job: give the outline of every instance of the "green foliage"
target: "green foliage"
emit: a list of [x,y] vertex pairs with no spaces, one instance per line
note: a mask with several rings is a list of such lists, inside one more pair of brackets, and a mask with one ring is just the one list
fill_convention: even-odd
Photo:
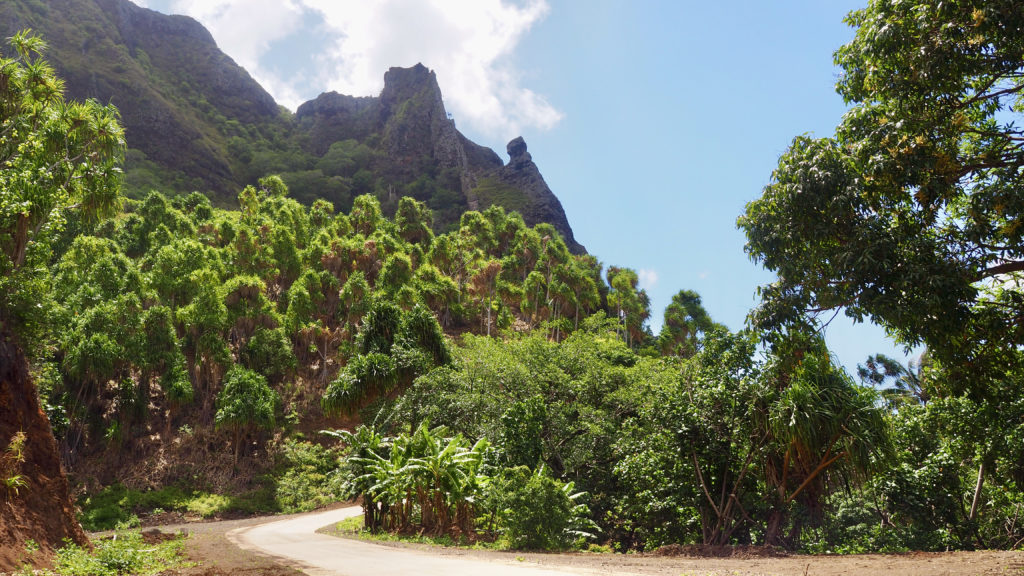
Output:
[[1024,305],[1018,278],[1024,269],[1024,229],[1019,223],[1024,204],[1020,195],[1024,149],[1020,137],[1021,58],[1024,42],[1015,31],[1023,19],[1019,7],[1005,2],[962,1],[937,4],[923,1],[899,2],[874,1],[846,18],[857,35],[834,55],[843,72],[836,88],[851,106],[832,138],[797,137],[783,156],[761,198],[749,204],[739,223],[747,235],[747,252],[781,278],[762,290],[763,303],[751,316],[761,327],[798,327],[841,308],[854,320],[873,319],[907,345],[927,344],[932,357],[945,363],[961,390],[977,395],[1022,366],[1020,318]]
[[267,384],[264,376],[245,368],[234,366],[225,375],[221,392],[218,396],[216,420],[217,426],[237,430],[244,430],[260,428],[273,428],[275,421],[275,410],[278,399],[277,395]]
[[156,544],[147,544],[138,531],[117,532],[114,536],[94,541],[92,551],[73,545],[66,546],[57,551],[55,562],[55,573],[64,576],[118,576],[130,574],[144,576],[158,574],[187,565],[182,559],[184,539],[177,538]]
[[413,433],[387,439],[380,438],[374,430],[362,426],[356,433],[336,432],[332,434],[346,442],[351,449],[344,466],[350,473],[345,490],[350,497],[362,497],[365,527],[372,531],[408,531],[415,528],[435,535],[456,533],[473,534],[476,514],[475,502],[483,487],[481,467],[490,443],[483,439],[471,446],[462,436],[444,437],[446,431],[442,428],[431,429],[424,424],[419,426]]
[[93,222],[118,208],[118,164],[124,150],[124,136],[118,121],[117,111],[91,100],[84,103],[65,102],[62,82],[41,55],[46,47],[44,41],[23,30],[8,40],[14,53],[13,58],[0,57],[0,75],[5,79],[0,86],[0,162],[0,295],[0,312],[10,326],[19,332],[25,345],[32,351],[45,332],[49,307],[46,292],[45,264],[49,260],[51,239],[63,229],[66,208],[75,207],[84,221]]
[[27,485],[27,480],[21,473],[21,466],[25,460],[25,443],[28,436],[22,431],[18,431],[10,440],[4,451],[0,456],[0,486],[4,489],[6,498],[10,499],[18,496],[20,489]]
[[484,206],[497,205],[511,211],[523,212],[530,207],[527,196],[520,190],[508,185],[493,177],[481,178],[473,192]]
[[698,352],[701,336],[707,333],[716,326],[702,305],[700,296],[696,292],[688,290],[682,290],[672,297],[672,302],[666,307],[662,329],[658,337],[661,354],[689,357]]
[[541,469],[534,473],[524,467],[505,469],[501,476],[495,479],[491,489],[497,492],[496,502],[500,510],[499,526],[513,547],[519,549],[561,550],[595,537],[583,528],[593,531],[597,527],[589,519],[590,512],[586,505],[575,503],[585,494],[573,492],[573,482],[561,483],[544,474]]
[[259,373],[264,376],[270,381],[276,381],[297,367],[297,361],[289,338],[283,329],[265,329],[261,328],[256,330],[252,337],[241,350],[239,355],[246,367]]
[[348,364],[328,386],[323,396],[322,405],[326,411],[352,413],[375,399],[388,396],[397,390],[406,388],[418,377],[436,366],[446,364],[450,359],[448,346],[436,319],[429,311],[417,305],[407,312],[384,299],[372,304],[363,321],[357,341],[360,353],[350,359]]
[[[649,331],[650,302],[635,271],[571,253],[551,225],[526,226],[523,217],[498,207],[465,213],[459,174],[424,156],[396,168],[381,151],[401,137],[400,129],[334,144],[318,159],[281,124],[234,125],[189,86],[181,90],[219,128],[197,127],[212,157],[231,150],[231,171],[255,183],[238,193],[239,210],[223,210],[224,198],[149,192],[114,214],[121,137],[112,109],[64,103],[59,82],[38,56],[39,41],[19,34],[14,57],[3,61],[1,129],[12,137],[0,146],[0,314],[33,346],[36,378],[66,455],[89,458],[162,429],[201,431],[223,446],[231,433],[237,458],[281,428],[289,434],[323,418],[360,412],[380,425],[338,434],[351,451],[338,468],[332,450],[286,439],[258,491],[234,497],[180,486],[144,493],[113,486],[83,502],[84,524],[94,528],[134,523],[153,507],[215,517],[227,510],[303,510],[341,496],[362,496],[368,529],[501,538],[516,546],[559,548],[579,543],[599,520],[602,535],[619,548],[646,549],[670,543],[763,544],[830,552],[1020,546],[1024,475],[1024,405],[1021,401],[1020,186],[1020,64],[1019,11],[997,2],[874,2],[849,17],[857,36],[835,56],[844,71],[838,87],[852,107],[832,139],[798,138],[782,158],[769,186],[741,219],[751,255],[779,274],[751,319],[763,332],[729,333],[713,322],[692,290],[676,293],[657,339]],[[817,315],[843,307],[856,319],[876,318],[904,342],[930,345],[920,363],[905,367],[881,356],[869,357],[861,379],[883,391],[858,386],[834,363],[817,334]],[[129,157],[129,180],[177,192],[188,182],[135,151]],[[527,208],[510,187],[481,177],[476,199]],[[8,496],[20,487],[21,472],[5,463]],[[127,551],[124,562],[95,570],[136,570]],[[588,509],[573,497],[577,485],[590,495]],[[57,337],[43,338],[50,324],[64,327]],[[148,55],[130,56],[145,68]]]
[[501,416],[500,446],[503,450],[505,458],[509,466],[525,466],[531,468],[537,467],[543,460],[543,432],[544,424],[547,420],[546,407],[541,396],[534,396],[522,402],[517,402],[510,406]]
[[[100,531],[136,527],[140,524],[139,516],[158,510],[180,512],[184,514],[206,518],[213,518],[232,513],[271,513],[281,511],[288,500],[288,491],[282,494],[283,500],[278,501],[273,490],[267,491],[265,487],[254,491],[228,495],[212,493],[183,483],[164,487],[159,489],[142,491],[127,488],[120,484],[113,484],[93,494],[83,496],[77,503],[80,510],[78,519],[86,531]],[[289,475],[291,468],[291,460],[285,458],[280,471],[281,476]],[[299,480],[291,479],[292,485],[304,486],[301,474],[293,475]]]
[[321,446],[307,442],[289,440],[283,445],[280,466],[284,469],[283,473],[274,477],[274,496],[277,507],[284,513],[305,512],[335,502],[342,497],[342,487],[335,472],[338,466],[338,459],[336,453]]
[[164,392],[169,403],[175,407],[181,407],[192,403],[194,399],[194,388],[185,370],[184,361],[174,363],[160,378],[160,385]]

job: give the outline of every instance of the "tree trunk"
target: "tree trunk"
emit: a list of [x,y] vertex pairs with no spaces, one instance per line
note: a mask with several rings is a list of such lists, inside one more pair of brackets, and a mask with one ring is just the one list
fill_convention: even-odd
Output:
[[985,476],[986,468],[984,460],[982,460],[979,467],[976,484],[968,519],[973,522],[976,518]]
[[768,546],[782,546],[781,531],[785,518],[785,512],[776,508],[770,513],[765,531],[765,540],[764,544]]

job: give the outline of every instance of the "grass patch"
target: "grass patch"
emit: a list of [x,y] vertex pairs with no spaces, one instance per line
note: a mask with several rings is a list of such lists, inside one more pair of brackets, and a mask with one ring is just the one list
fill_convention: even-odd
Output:
[[156,511],[175,511],[207,518],[215,517],[228,513],[272,513],[280,511],[270,491],[261,489],[235,496],[228,496],[174,486],[151,491],[136,491],[117,484],[105,488],[96,494],[83,497],[78,503],[81,511],[79,520],[86,531],[123,530],[140,526],[139,514]]
[[473,190],[479,199],[481,208],[492,205],[500,205],[508,211],[516,211],[522,214],[529,208],[530,204],[524,192],[511,186],[504,184],[495,178],[482,178]]
[[137,531],[121,531],[112,536],[94,540],[92,551],[73,545],[66,546],[57,551],[53,569],[30,572],[38,576],[118,576],[127,574],[145,576],[160,574],[172,569],[189,567],[195,565],[184,560],[183,553],[185,536],[177,536],[161,542],[149,542]]
[[355,538],[366,541],[385,542],[397,542],[472,549],[501,550],[507,550],[511,549],[509,542],[504,538],[493,541],[485,541],[481,540],[471,541],[463,537],[457,539],[447,535],[435,536],[418,534],[374,533],[364,530],[363,516],[356,516],[339,521],[335,526],[321,531],[331,536]]

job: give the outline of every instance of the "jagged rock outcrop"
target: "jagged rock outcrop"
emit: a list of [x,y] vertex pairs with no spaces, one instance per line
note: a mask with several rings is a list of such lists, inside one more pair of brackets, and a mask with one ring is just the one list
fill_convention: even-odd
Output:
[[295,117],[299,126],[308,136],[307,146],[311,153],[320,156],[326,153],[333,142],[337,141],[340,134],[347,138],[361,141],[366,139],[378,130],[380,114],[380,99],[375,97],[355,97],[332,92],[321,93],[316,99],[308,101],[298,107]]
[[510,159],[508,164],[494,173],[499,181],[506,186],[522,191],[528,199],[529,216],[524,212],[524,219],[529,223],[547,222],[553,225],[565,239],[567,247],[575,254],[585,253],[585,249],[576,241],[563,209],[559,200],[549,188],[527,149],[527,145],[523,137],[517,137],[508,143],[507,149]]
[[301,106],[296,113],[297,124],[310,131],[310,149],[321,154],[334,142],[348,138],[365,139],[374,134],[382,134],[382,146],[396,171],[403,171],[413,179],[426,160],[435,164],[436,168],[457,171],[467,209],[482,210],[495,203],[520,212],[528,224],[551,223],[562,236],[573,253],[582,253],[586,250],[576,241],[560,202],[547,185],[527,149],[525,141],[520,137],[510,142],[507,148],[510,158],[507,166],[493,150],[474,143],[460,133],[446,111],[435,73],[421,64],[408,68],[392,68],[387,71],[381,96],[374,98],[356,98],[335,93],[325,93]]
[[[23,561],[36,564],[47,559],[67,539],[81,545],[87,545],[88,541],[76,519],[69,494],[67,478],[61,468],[57,446],[45,414],[41,411],[24,356],[8,335],[0,331],[0,462],[0,472],[8,477],[19,476],[24,483],[15,491],[6,489],[0,481],[0,572],[16,570]],[[25,439],[22,463],[12,462],[7,451],[13,438],[23,432]],[[25,546],[30,539],[41,548],[30,555]]]

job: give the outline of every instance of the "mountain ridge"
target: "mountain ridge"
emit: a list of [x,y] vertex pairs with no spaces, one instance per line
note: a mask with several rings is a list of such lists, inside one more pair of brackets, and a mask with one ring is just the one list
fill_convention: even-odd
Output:
[[495,151],[475,143],[458,131],[446,111],[435,73],[422,64],[385,71],[384,87],[379,96],[358,97],[325,92],[299,106],[294,114],[282,107],[249,74],[218,48],[210,32],[191,17],[162,14],[123,0],[29,0],[0,4],[0,32],[7,36],[29,27],[50,44],[46,56],[66,81],[68,95],[74,99],[92,98],[119,106],[129,145],[125,183],[127,194],[140,197],[153,188],[171,193],[206,192],[220,205],[232,205],[239,190],[266,174],[280,174],[296,198],[306,203],[322,197],[344,210],[358,194],[376,194],[386,213],[394,211],[399,197],[408,195],[427,203],[435,211],[435,227],[441,230],[456,225],[462,213],[496,204],[520,212],[528,224],[547,222],[554,226],[574,253],[586,252],[574,236],[560,202],[547,185],[535,164],[511,158],[507,165]]

